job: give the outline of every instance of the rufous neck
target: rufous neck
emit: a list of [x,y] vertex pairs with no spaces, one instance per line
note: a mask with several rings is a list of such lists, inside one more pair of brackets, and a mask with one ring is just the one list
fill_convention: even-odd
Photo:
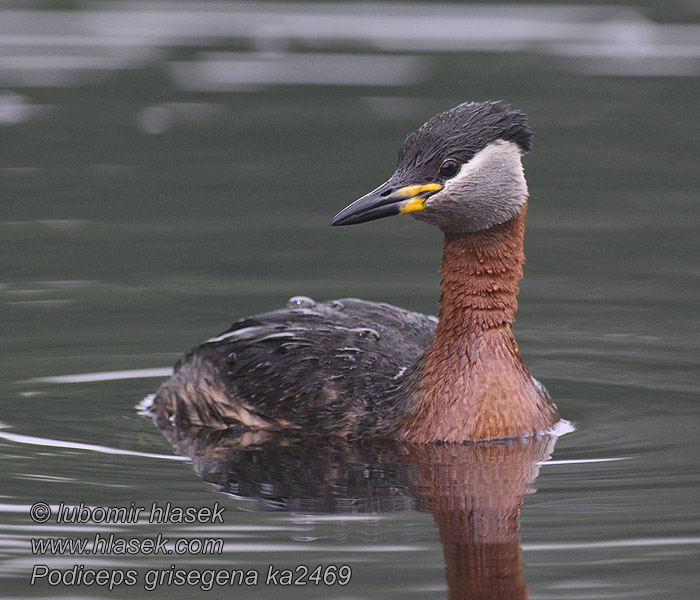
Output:
[[443,248],[442,283],[438,324],[433,338],[411,373],[409,383],[409,407],[397,428],[397,438],[418,442],[480,440],[534,433],[553,425],[557,418],[556,409],[542,392],[521,360],[514,338],[512,325],[517,304],[518,281],[522,276],[525,206],[521,213],[509,221],[480,232],[467,234],[446,234]]
[[460,234],[446,233],[443,244],[441,292],[439,307],[439,323],[435,338],[448,333],[450,338],[467,340],[487,329],[512,324],[517,306],[518,280],[522,278],[524,257],[523,245],[526,204],[517,216],[507,222],[479,232]]

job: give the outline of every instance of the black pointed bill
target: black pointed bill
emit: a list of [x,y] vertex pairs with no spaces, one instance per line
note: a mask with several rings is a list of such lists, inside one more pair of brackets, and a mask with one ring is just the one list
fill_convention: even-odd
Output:
[[430,196],[443,189],[442,185],[435,183],[416,185],[397,186],[390,180],[371,192],[354,202],[337,214],[331,222],[332,226],[352,225],[399,214],[404,214],[425,209],[425,202]]

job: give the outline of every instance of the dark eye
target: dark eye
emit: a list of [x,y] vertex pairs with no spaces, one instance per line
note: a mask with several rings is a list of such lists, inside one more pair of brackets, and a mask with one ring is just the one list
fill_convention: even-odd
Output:
[[442,164],[439,169],[440,175],[445,178],[450,178],[455,176],[458,172],[460,168],[459,164],[456,160],[450,159],[446,159]]

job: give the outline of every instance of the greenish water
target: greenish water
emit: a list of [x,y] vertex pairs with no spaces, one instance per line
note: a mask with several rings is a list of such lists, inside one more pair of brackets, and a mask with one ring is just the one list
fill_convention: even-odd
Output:
[[[350,565],[353,577],[347,586],[249,586],[244,588],[157,585],[149,597],[367,598],[446,597],[445,551],[419,479],[435,458],[407,458],[366,449],[251,455],[244,459],[278,464],[284,475],[248,467],[248,495],[236,490],[207,451],[185,460],[136,407],[183,352],[225,329],[235,318],[283,306],[293,294],[325,299],[355,295],[430,313],[436,312],[440,234],[405,217],[340,229],[327,226],[333,214],[390,176],[402,138],[435,113],[467,100],[502,98],[528,114],[537,137],[524,165],[530,188],[526,243],[527,260],[515,330],[522,355],[577,430],[558,439],[552,462],[543,464],[520,513],[519,541],[529,598],[696,598],[700,541],[699,478],[700,207],[698,203],[700,14],[680,2],[621,10],[607,5],[570,7],[397,5],[66,2],[57,13],[38,3],[0,6],[0,340],[0,454],[0,596],[5,597],[142,597],[144,582],[130,588],[29,584],[33,566],[127,569],[267,569],[268,565]],[[226,506],[224,525],[32,523],[28,509],[35,503],[100,506]],[[127,537],[224,537],[224,553],[179,556],[32,554],[31,537],[93,537],[96,532]],[[325,494],[339,472],[361,465],[377,474],[370,491],[393,502],[338,508],[276,500]],[[151,377],[128,378],[124,371],[152,369]],[[263,495],[280,511],[242,497]],[[450,457],[458,467],[472,459]]]

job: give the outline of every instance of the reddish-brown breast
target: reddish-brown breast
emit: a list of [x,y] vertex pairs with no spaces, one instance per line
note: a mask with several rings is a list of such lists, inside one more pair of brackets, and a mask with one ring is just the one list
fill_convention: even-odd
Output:
[[439,320],[435,336],[423,355],[407,415],[399,424],[396,435],[399,439],[416,442],[480,440],[534,433],[551,427],[559,419],[556,407],[544,396],[520,358],[512,328],[517,303],[518,281],[522,276],[524,223],[526,209],[526,205],[518,216],[505,223],[480,232],[464,234],[446,234],[443,245],[442,274]]

